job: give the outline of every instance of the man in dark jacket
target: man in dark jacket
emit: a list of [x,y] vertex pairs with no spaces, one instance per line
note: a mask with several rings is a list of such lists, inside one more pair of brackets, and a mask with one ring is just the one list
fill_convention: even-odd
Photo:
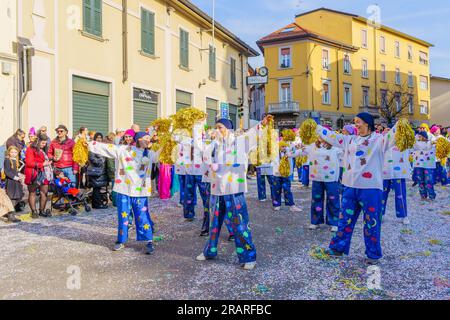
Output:
[[25,137],[26,135],[24,131],[20,129],[18,129],[13,136],[10,137],[6,142],[6,149],[7,149],[12,146],[14,146],[19,150],[19,154],[25,146]]
[[[101,192],[101,188],[108,185],[108,177],[106,167],[106,161],[105,157],[99,155],[91,152],[89,152],[89,164],[87,169],[87,173],[89,184],[93,187],[92,200],[92,207],[95,209],[105,209],[109,206],[102,204]],[[98,142],[103,142],[103,135],[100,133],[96,133],[94,136],[94,140]]]
[[72,139],[68,138],[68,129],[63,125],[61,125],[56,128],[57,138],[52,141],[49,148],[48,152],[48,156],[50,160],[52,160],[55,167],[56,168],[63,172],[65,176],[75,183],[77,182],[76,176],[78,172],[79,168],[78,164],[73,161],[73,150],[75,143]]

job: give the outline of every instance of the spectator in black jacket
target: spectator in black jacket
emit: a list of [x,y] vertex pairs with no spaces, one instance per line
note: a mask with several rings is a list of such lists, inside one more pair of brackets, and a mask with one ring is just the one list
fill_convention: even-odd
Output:
[[[101,194],[101,188],[108,186],[108,178],[106,168],[106,161],[105,157],[89,152],[89,164],[87,170],[87,174],[90,186],[94,187],[93,188],[92,201],[92,207],[95,209],[105,209],[109,207],[107,205],[103,204]],[[97,132],[94,136],[93,140],[99,142],[103,142],[103,135]]]

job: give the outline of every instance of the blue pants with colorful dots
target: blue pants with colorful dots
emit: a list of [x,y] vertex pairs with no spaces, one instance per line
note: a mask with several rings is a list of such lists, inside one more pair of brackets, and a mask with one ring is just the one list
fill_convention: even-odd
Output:
[[[339,182],[325,182],[313,181],[312,184],[311,217],[311,224],[316,225],[324,224],[325,223],[332,226],[337,226],[339,221],[340,199],[340,186]],[[326,221],[324,218],[324,213],[325,209],[324,205],[325,195],[325,191],[327,196],[326,199]]]
[[224,221],[229,231],[233,232],[235,241],[237,256],[241,264],[256,261],[256,249],[252,241],[252,237],[249,225],[249,217],[245,197],[243,193],[221,196],[212,195],[210,200],[211,210],[213,214],[210,230],[209,238],[203,252],[208,259],[216,257],[218,252],[218,244],[221,228]]
[[259,200],[263,200],[267,199],[266,186],[266,177],[269,184],[270,189],[271,193],[271,198],[273,198],[272,191],[273,190],[272,186],[273,180],[273,176],[269,175],[261,175],[261,169],[257,167],[257,180],[258,198]]
[[403,218],[407,217],[407,202],[406,183],[406,179],[391,179],[383,181],[383,190],[382,213],[383,217],[386,211],[387,201],[391,189],[394,189],[395,195],[395,202],[396,214],[397,218]]
[[202,176],[192,175],[186,175],[184,198],[184,218],[191,219],[195,217],[195,210],[196,202],[195,200],[198,186],[203,204],[204,210],[204,215],[209,217],[209,208],[210,188],[210,184],[202,181]]
[[436,194],[434,190],[434,183],[433,179],[434,171],[436,169],[431,169],[415,167],[414,172],[416,175],[419,186],[419,191],[422,198],[424,199],[428,198],[433,200],[436,198]]
[[365,253],[368,258],[375,259],[380,259],[382,255],[380,236],[381,236],[381,230],[382,190],[376,189],[358,189],[345,187],[342,197],[342,206],[338,224],[338,231],[331,241],[329,246],[332,250],[343,253],[349,254],[352,235],[356,223],[362,210],[363,215],[364,225],[363,229],[365,244]]
[[304,165],[302,168],[302,176],[301,181],[304,186],[309,186],[309,165]]
[[147,197],[132,197],[118,193],[117,196],[118,228],[118,243],[126,243],[128,240],[128,229],[129,219],[132,210],[135,220],[137,241],[151,241],[153,238],[153,222],[150,216]]
[[281,200],[282,192],[284,193],[285,206],[293,206],[295,205],[292,192],[291,189],[291,182],[289,177],[282,177],[274,176],[272,185],[273,191],[273,196],[272,203],[274,207],[280,207],[282,199]]
[[301,166],[299,167],[297,167],[298,179],[298,180],[301,184],[302,180],[302,173],[303,167]]
[[441,165],[441,162],[436,162],[436,168],[434,171],[434,183],[436,184],[440,182],[443,185],[441,186],[446,186],[448,183],[448,179],[446,169],[446,167]]

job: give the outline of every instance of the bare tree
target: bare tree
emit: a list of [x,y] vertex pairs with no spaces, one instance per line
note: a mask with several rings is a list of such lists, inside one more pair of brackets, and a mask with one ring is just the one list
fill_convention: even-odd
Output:
[[381,93],[378,104],[380,107],[380,116],[385,119],[388,125],[392,125],[401,117],[409,115],[413,112],[414,100],[414,89],[408,86],[408,82],[406,82],[402,85],[388,84],[385,88],[381,89]]

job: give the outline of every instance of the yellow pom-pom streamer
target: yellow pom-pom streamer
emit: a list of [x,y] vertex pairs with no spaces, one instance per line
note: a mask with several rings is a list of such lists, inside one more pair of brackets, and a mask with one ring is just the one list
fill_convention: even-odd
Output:
[[267,154],[268,158],[272,158],[273,152],[274,151],[272,147],[274,142],[273,139],[274,127],[274,123],[273,119],[271,119],[268,121],[267,128],[267,134],[268,138],[267,143]]
[[414,132],[410,125],[408,120],[404,118],[401,118],[397,123],[397,130],[395,134],[396,144],[400,151],[402,152],[406,150],[411,149],[414,145],[416,141]]
[[309,145],[315,142],[318,138],[316,133],[317,123],[312,119],[306,119],[302,124],[300,128],[300,137],[302,141],[303,144],[308,145]]
[[282,133],[283,141],[287,141],[291,142],[295,141],[296,136],[295,135],[294,131],[289,129],[286,129],[282,131]]
[[441,164],[441,165],[445,167],[447,160],[448,157],[450,153],[450,142],[445,139],[446,138],[441,137],[437,139],[436,144],[436,155],[439,160],[440,158]]
[[75,144],[73,150],[73,160],[82,167],[83,167],[87,164],[88,160],[88,144],[86,139],[84,138],[80,138]]
[[191,133],[194,126],[198,121],[202,121],[206,119],[207,115],[206,113],[198,109],[191,107],[179,110],[176,114],[171,116],[171,118],[173,121],[173,127],[176,131],[176,129],[186,129]]
[[300,156],[296,158],[296,166],[299,167],[303,166],[303,164],[307,162],[307,156]]
[[151,126],[155,127],[157,130],[158,134],[164,134],[169,132],[171,128],[172,122],[172,120],[170,119],[155,119],[151,124]]
[[279,171],[282,177],[289,177],[290,175],[290,166],[289,161],[287,156],[283,156],[280,160],[280,162]]
[[412,163],[413,161],[413,156],[411,153],[409,156],[409,162]]

